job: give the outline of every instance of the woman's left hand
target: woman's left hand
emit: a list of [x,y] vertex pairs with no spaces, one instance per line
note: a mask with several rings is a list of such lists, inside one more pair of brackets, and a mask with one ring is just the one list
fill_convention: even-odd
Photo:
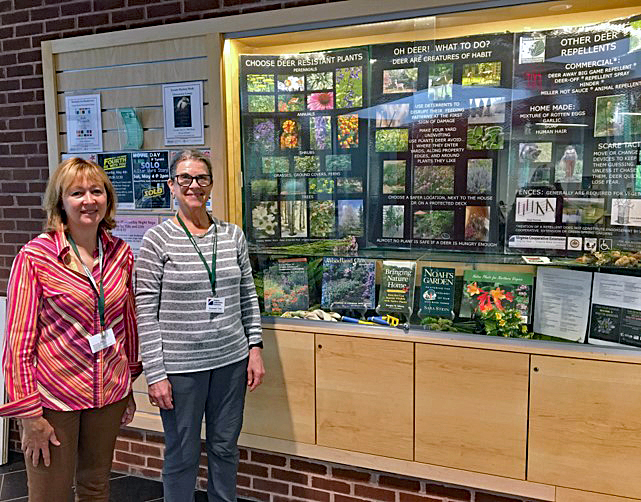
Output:
[[125,426],[132,422],[136,409],[136,404],[134,399],[133,392],[129,397],[126,408],[121,418],[121,426]]
[[262,382],[265,372],[261,353],[262,349],[258,347],[252,347],[249,352],[249,358],[247,372],[247,382],[250,392],[257,388]]

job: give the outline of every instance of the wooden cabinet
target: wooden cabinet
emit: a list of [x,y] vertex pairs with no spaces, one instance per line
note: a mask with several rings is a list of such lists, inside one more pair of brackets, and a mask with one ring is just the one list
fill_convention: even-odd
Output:
[[306,443],[315,444],[314,333],[264,329],[263,334],[264,343],[263,356],[266,372],[264,382],[256,392],[247,393],[244,420],[243,432],[263,436]]
[[537,482],[624,497],[641,498],[641,366],[632,364],[532,355],[528,464],[528,479]]
[[521,479],[525,479],[528,399],[529,355],[525,354],[423,344],[416,344],[416,374],[415,461]]
[[408,460],[413,459],[413,394],[414,348],[412,342],[373,339],[316,334],[317,445]]

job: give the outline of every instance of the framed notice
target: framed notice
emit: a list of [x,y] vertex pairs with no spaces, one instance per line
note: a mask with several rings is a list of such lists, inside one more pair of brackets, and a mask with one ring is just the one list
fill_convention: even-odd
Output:
[[168,146],[175,145],[204,145],[203,85],[202,81],[163,85],[164,144]]
[[93,94],[89,95],[65,96],[66,110],[67,147],[69,152],[99,152],[103,151],[101,113],[100,94]]

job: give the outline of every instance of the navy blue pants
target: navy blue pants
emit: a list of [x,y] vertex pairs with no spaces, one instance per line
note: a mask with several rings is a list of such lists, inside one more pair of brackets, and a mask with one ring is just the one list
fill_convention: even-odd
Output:
[[247,358],[239,362],[217,369],[199,372],[167,375],[172,386],[174,410],[160,410],[164,429],[166,446],[163,470],[164,501],[169,502],[185,502],[193,500],[201,449],[201,427],[204,414],[206,427],[206,448],[208,460],[208,502],[236,502],[236,484],[239,455],[237,443],[241,428],[247,382]]

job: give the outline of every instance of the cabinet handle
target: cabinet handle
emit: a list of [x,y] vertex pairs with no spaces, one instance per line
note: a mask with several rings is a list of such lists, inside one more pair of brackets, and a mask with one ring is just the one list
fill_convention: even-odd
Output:
[[539,370],[539,368],[538,367],[534,367],[533,370],[534,372],[538,372]]
[[322,349],[322,345],[320,343],[318,346],[318,349]]

